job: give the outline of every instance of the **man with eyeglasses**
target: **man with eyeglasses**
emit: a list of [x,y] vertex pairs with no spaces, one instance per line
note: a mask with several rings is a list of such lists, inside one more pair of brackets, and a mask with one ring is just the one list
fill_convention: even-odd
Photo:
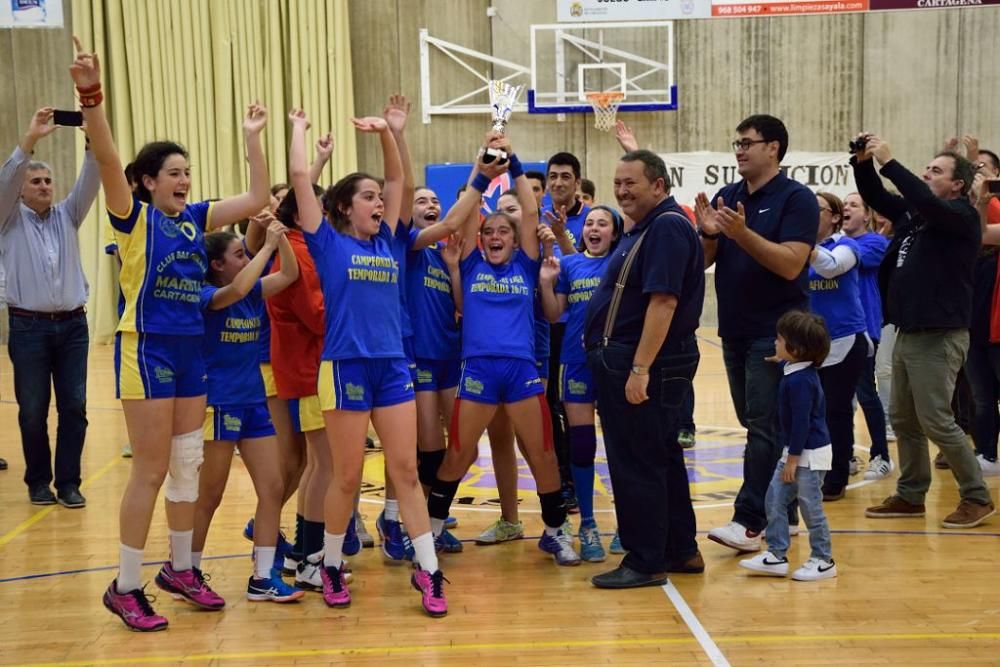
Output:
[[819,213],[815,195],[805,186],[786,177],[779,168],[788,146],[788,132],[780,119],[767,115],[752,115],[736,126],[737,138],[733,143],[741,180],[721,189],[710,202],[704,192],[697,195],[696,210],[707,268],[715,263],[719,330],[730,391],[738,419],[748,433],[744,456],[744,481],[736,499],[731,523],[709,531],[709,539],[743,553],[760,551],[762,530],[766,527],[765,494],[782,449],[777,440],[776,405],[781,368],[767,359],[775,355],[775,329],[778,318],[790,310],[809,310],[807,259],[816,239]]
[[[33,116],[26,133],[0,169],[0,256],[6,277],[6,299],[10,320],[8,351],[13,365],[15,394],[19,408],[18,418],[26,467],[24,478],[32,505],[60,504],[73,508],[86,506],[80,491],[82,450],[86,432],[86,384],[89,335],[85,309],[89,288],[81,266],[78,230],[100,190],[99,167],[88,149],[76,185],[65,200],[54,204],[52,170],[47,164],[30,159],[37,141],[55,132],[53,108],[40,108]],[[58,416],[54,478],[47,424],[47,418],[51,397],[50,382],[55,391]],[[57,495],[49,488],[54,479]]]

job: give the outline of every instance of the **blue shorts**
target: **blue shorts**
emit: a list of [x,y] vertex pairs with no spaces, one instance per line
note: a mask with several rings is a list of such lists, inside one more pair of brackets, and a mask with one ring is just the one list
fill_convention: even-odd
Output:
[[568,364],[560,364],[559,375],[559,400],[566,403],[594,403],[595,401],[593,377],[586,363],[572,363]]
[[305,433],[323,429],[325,425],[320,406],[318,394],[306,397],[289,399],[287,404],[293,432],[298,433]]
[[446,360],[416,359],[416,370],[415,391],[439,391],[453,388],[458,385],[461,372],[461,362],[457,360]]
[[325,360],[321,362],[319,377],[319,400],[322,411],[339,410],[368,411],[377,407],[388,407],[414,400],[414,384],[411,379],[407,360],[400,358],[359,358],[333,361]]
[[266,404],[260,403],[255,405],[237,406],[207,406],[204,426],[204,440],[231,441],[238,442],[245,439],[258,438],[272,436],[276,433]]
[[526,398],[544,393],[544,388],[534,363],[526,360],[503,357],[472,357],[464,361],[457,395],[458,398],[494,405],[517,402]]
[[548,381],[549,377],[549,357],[536,358],[535,363],[536,371],[540,379]]
[[415,340],[413,336],[409,336],[402,339],[404,353],[406,357],[407,365],[410,376],[411,382],[415,384],[417,381],[417,374],[418,370],[415,352]]
[[202,355],[202,336],[186,336],[120,332],[116,334],[114,358],[116,378],[116,397],[120,399],[148,399],[202,396],[207,393],[207,380],[206,369]]

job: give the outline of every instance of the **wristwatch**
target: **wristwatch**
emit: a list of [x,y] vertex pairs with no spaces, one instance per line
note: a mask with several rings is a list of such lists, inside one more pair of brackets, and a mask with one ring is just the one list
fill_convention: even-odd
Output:
[[700,237],[711,240],[716,240],[720,237],[721,233],[719,232],[712,234],[705,232],[703,228],[699,227],[698,229],[698,233]]
[[631,371],[632,374],[640,376],[644,376],[649,374],[649,367],[636,364],[633,364]]

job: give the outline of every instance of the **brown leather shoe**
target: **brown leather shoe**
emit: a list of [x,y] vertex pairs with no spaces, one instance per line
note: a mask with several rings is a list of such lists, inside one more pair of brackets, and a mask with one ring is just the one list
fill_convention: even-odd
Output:
[[704,572],[705,568],[705,564],[702,556],[699,551],[686,560],[672,562],[668,564],[667,573],[691,574],[699,574]]
[[915,505],[910,503],[895,495],[884,499],[881,504],[865,509],[865,516],[869,518],[891,518],[924,517],[926,512],[924,504]]
[[934,468],[939,469],[945,470],[950,468],[949,464],[943,453],[944,452],[939,451],[934,460]]
[[945,518],[942,522],[942,526],[946,528],[960,529],[971,528],[978,526],[986,519],[996,513],[995,506],[991,501],[989,504],[984,505],[968,499],[962,499],[956,510]]

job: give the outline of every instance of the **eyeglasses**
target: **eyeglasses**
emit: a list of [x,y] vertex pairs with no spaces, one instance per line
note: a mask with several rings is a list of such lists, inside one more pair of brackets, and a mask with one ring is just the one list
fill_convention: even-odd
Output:
[[745,152],[752,146],[756,144],[768,143],[770,141],[762,139],[760,140],[743,139],[741,140],[733,141],[732,144],[733,149],[738,152],[742,151]]

